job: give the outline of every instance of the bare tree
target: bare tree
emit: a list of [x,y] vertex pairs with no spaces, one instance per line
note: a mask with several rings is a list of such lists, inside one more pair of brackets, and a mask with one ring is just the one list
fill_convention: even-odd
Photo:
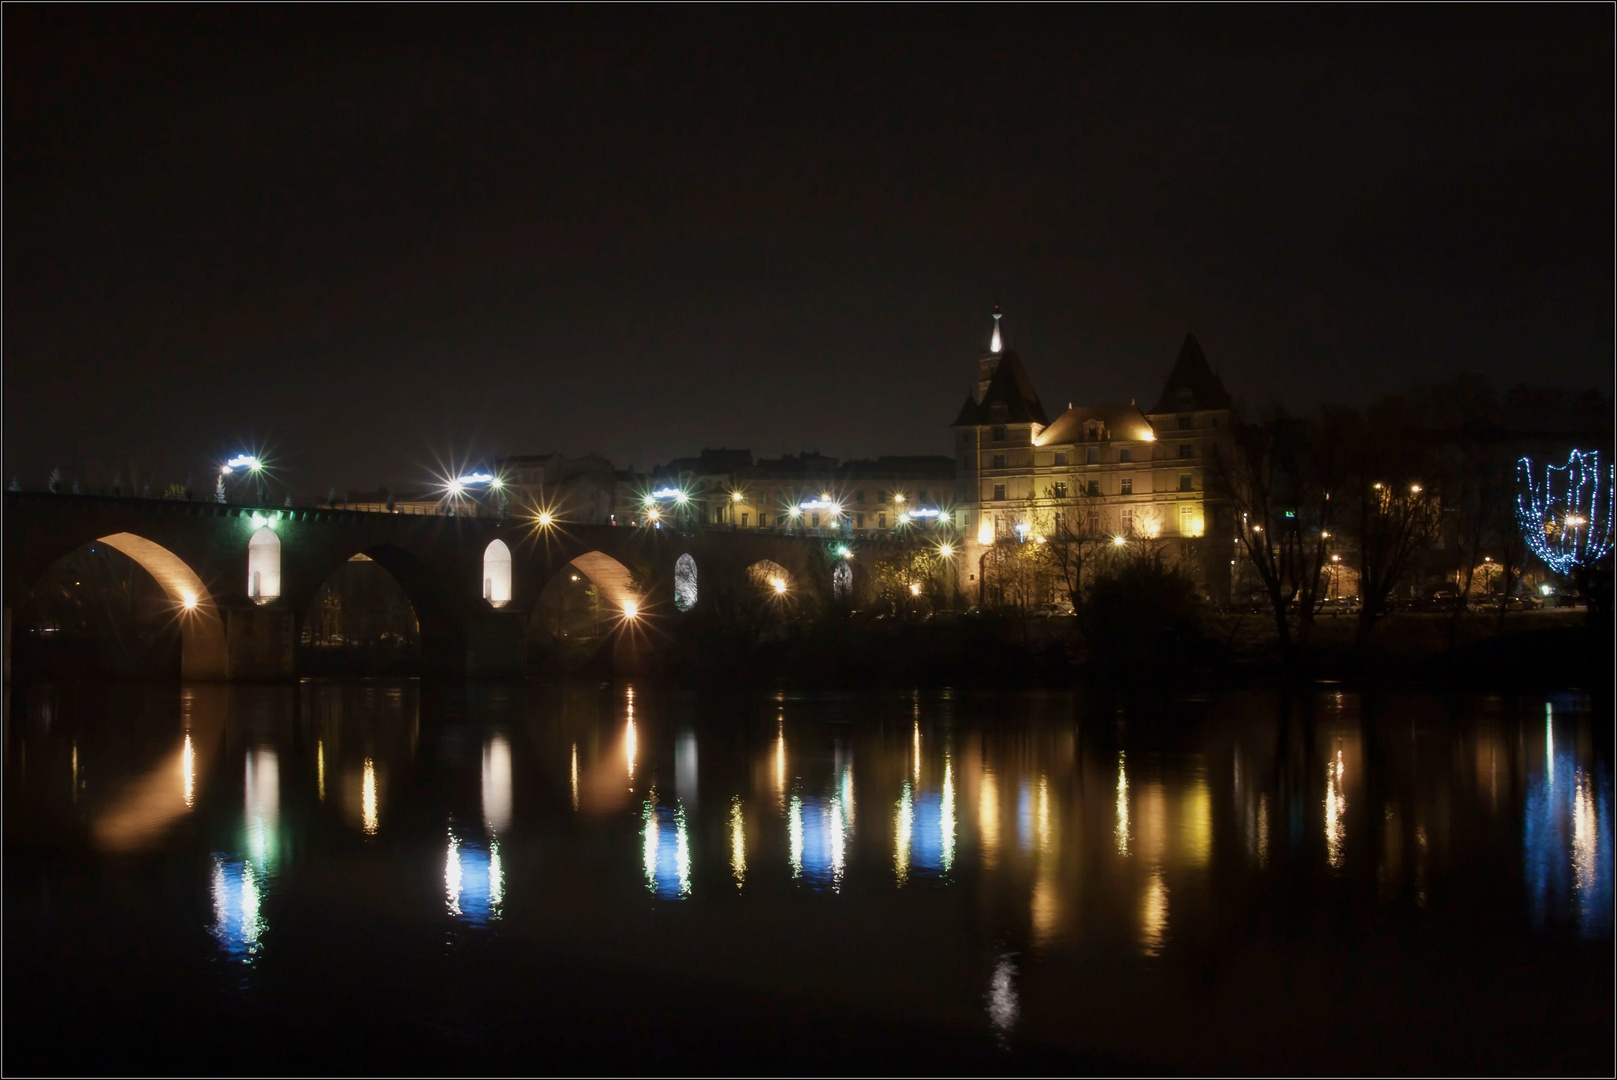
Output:
[[1327,413],[1314,420],[1295,417],[1278,408],[1258,423],[1237,423],[1228,439],[1214,445],[1215,474],[1234,511],[1238,542],[1264,587],[1284,659],[1293,661],[1298,643],[1306,641],[1328,579],[1325,573],[1339,504],[1335,494],[1343,474],[1340,437],[1346,422],[1344,415]]

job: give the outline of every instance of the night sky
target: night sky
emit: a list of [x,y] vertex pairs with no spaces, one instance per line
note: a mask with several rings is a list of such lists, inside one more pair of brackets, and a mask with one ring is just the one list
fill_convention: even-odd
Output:
[[88,481],[191,470],[205,487],[210,462],[261,446],[301,490],[417,484],[438,461],[512,453],[597,451],[639,467],[714,445],[849,456],[943,452],[997,304],[1047,406],[1154,398],[1186,332],[1194,332],[1240,402],[1354,402],[1472,370],[1500,384],[1613,386],[1613,13],[1605,4],[1564,11],[1462,9],[1037,10],[435,9],[147,11],[8,7],[5,12],[5,474],[38,485],[53,465]]

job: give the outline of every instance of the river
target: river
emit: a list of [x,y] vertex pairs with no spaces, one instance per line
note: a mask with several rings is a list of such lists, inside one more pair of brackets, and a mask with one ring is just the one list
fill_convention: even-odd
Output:
[[12,691],[5,723],[6,1067],[14,1072],[1070,1072],[1610,1072],[1612,1068],[1612,713],[1581,694],[1500,697],[1357,693],[1323,685],[1296,696],[1249,691],[1198,698],[1102,699],[1057,692],[690,693],[648,683],[438,686],[411,681],[307,680],[296,686],[55,684]]

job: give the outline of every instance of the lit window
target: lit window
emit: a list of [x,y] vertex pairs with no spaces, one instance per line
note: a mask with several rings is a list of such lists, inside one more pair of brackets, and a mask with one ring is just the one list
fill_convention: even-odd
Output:
[[1132,534],[1134,530],[1134,508],[1130,507],[1124,507],[1121,512],[1121,520],[1122,532],[1126,535]]
[[1053,486],[1053,497],[1058,498],[1065,498],[1067,495],[1067,486],[1065,481],[1056,481]]
[[748,527],[750,515],[747,511],[741,514],[741,525],[743,528]]
[[1186,536],[1194,535],[1195,511],[1193,506],[1187,504],[1179,506],[1179,530],[1181,535]]

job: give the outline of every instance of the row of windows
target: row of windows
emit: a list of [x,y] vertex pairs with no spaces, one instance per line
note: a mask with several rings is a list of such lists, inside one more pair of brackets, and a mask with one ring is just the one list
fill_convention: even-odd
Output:
[[[995,425],[990,428],[990,440],[994,442],[1004,442],[1007,437],[1007,430],[1005,426]],[[1193,430],[1194,426],[1193,416],[1180,414],[1177,418],[1177,430]],[[1091,422],[1087,425],[1086,432],[1087,438],[1093,440],[1101,437],[1102,429],[1098,422]],[[1219,427],[1217,418],[1213,418],[1210,425],[1215,428]]]
[[[1096,479],[1091,479],[1078,485],[1079,493],[1090,496],[1101,496],[1100,481]],[[1065,481],[1057,481],[1052,486],[1052,497],[1059,499],[1067,497],[1069,488]],[[1188,474],[1180,474],[1177,491],[1186,492],[1194,490],[1192,476]],[[1134,495],[1133,477],[1120,479],[1118,495]],[[993,500],[998,501],[1005,501],[1006,484],[995,484],[993,488]]]
[[[1182,503],[1177,510],[1177,525],[1180,536],[1198,536],[1203,534],[1202,522],[1196,506]],[[1117,514],[1118,530],[1123,535],[1133,535],[1140,524],[1147,524],[1151,535],[1156,535],[1157,526],[1153,519],[1137,520],[1135,507],[1122,507]],[[1011,514],[990,515],[993,535],[1003,540],[1019,533],[1018,527]],[[1092,536],[1101,534],[1106,525],[1099,509],[1087,509],[1082,520],[1082,531]],[[1054,531],[1059,536],[1067,530],[1068,522],[1064,513],[1058,510],[1053,516]],[[1028,527],[1024,524],[1020,528],[1025,531]]]
[[[1099,447],[1085,447],[1084,464],[1094,465],[1101,463]],[[1178,445],[1178,457],[1183,460],[1195,457],[1194,444],[1186,443]],[[1076,463],[1069,460],[1069,453],[1065,451],[1054,451],[1054,465],[1060,467]],[[1007,456],[1003,454],[993,454],[991,460],[991,469],[1007,469]],[[1133,463],[1132,448],[1124,447],[1118,450],[1118,463]]]

